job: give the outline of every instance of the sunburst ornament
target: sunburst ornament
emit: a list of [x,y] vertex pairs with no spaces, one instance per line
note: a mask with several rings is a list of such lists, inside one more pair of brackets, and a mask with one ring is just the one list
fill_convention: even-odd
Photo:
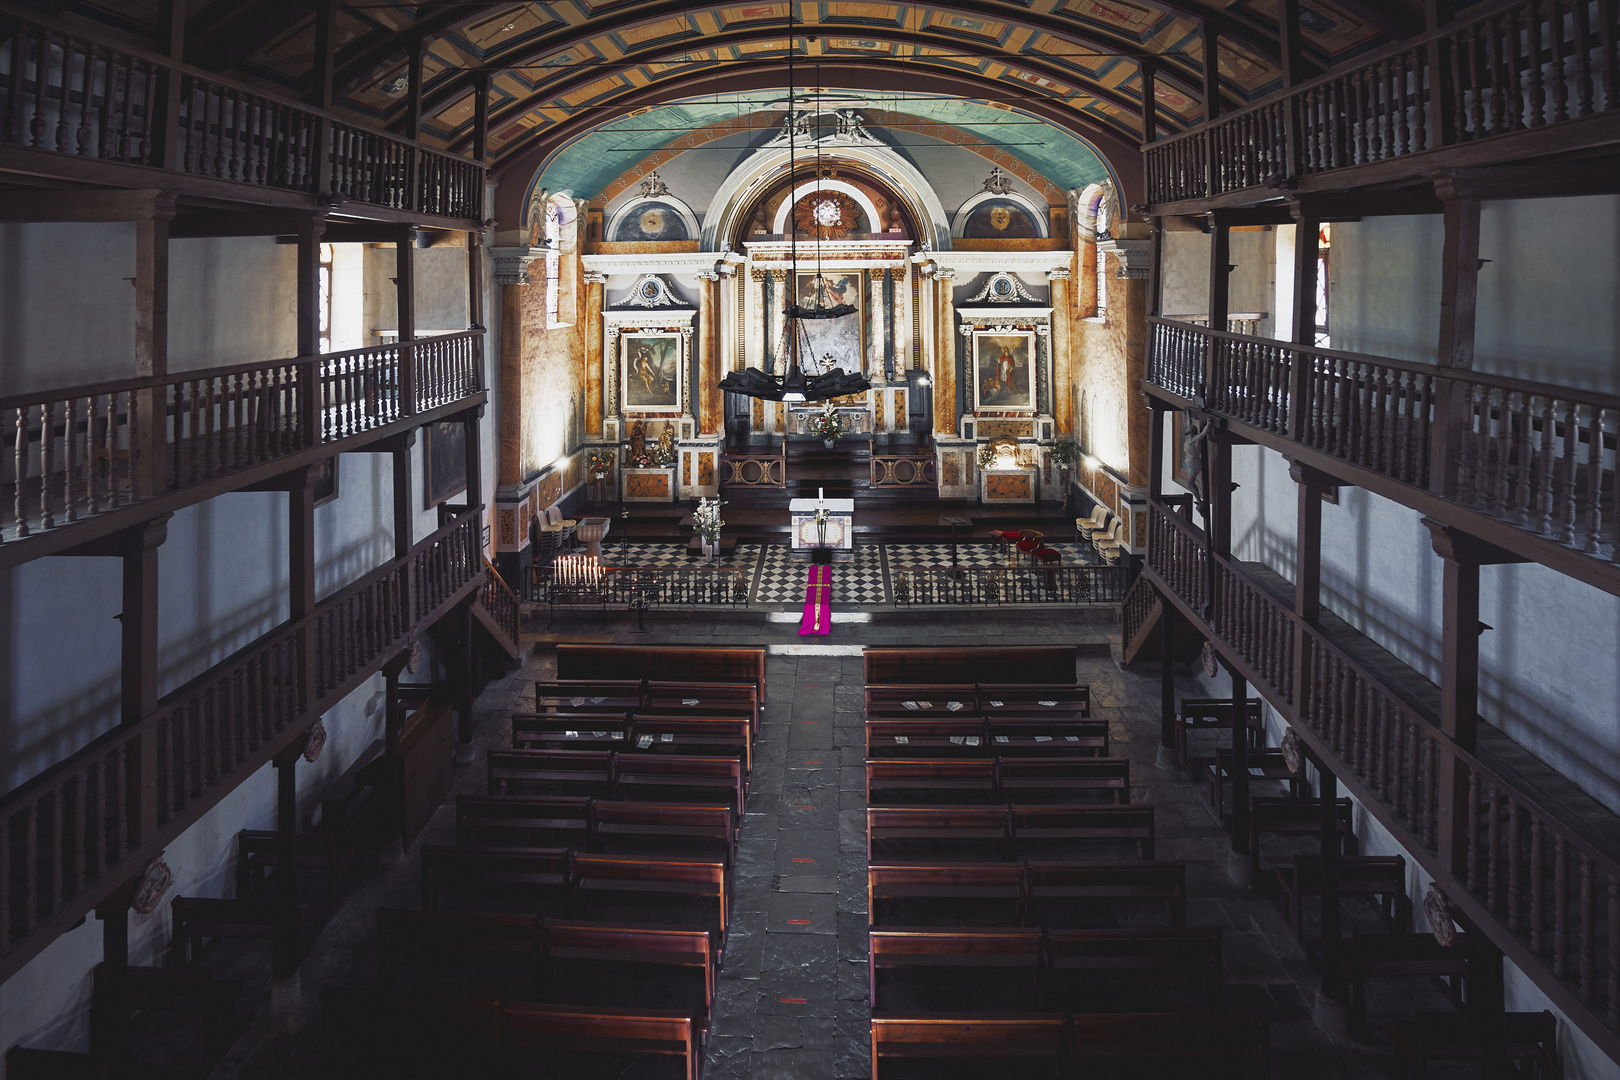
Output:
[[795,228],[817,240],[843,240],[853,231],[857,222],[857,208],[854,200],[845,193],[819,190],[805,196],[795,204],[793,214]]

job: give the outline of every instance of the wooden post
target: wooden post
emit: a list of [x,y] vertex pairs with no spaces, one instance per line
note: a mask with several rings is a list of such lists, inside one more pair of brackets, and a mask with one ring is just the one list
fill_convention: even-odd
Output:
[[[136,219],[135,312],[135,373],[136,377],[166,376],[168,372],[170,253],[170,223],[176,212],[173,196],[158,196],[152,215]],[[138,495],[155,496],[167,489],[167,452],[168,448],[167,393],[161,386],[132,393],[139,442],[134,447],[134,481]]]
[[[1451,59],[1449,42],[1439,37],[1431,38],[1426,48],[1426,61],[1430,91],[1425,128],[1431,148],[1457,142],[1458,134],[1454,128],[1454,84],[1450,75]],[[1451,22],[1455,18],[1453,0],[1425,0],[1425,31],[1434,31]]]
[[417,414],[420,388],[419,369],[415,345],[416,335],[416,296],[414,271],[415,231],[413,227],[404,227],[395,243],[396,255],[396,291],[398,340],[400,344],[400,364],[401,386],[400,412],[403,417]]
[[[1230,228],[1223,215],[1216,213],[1211,216],[1211,252],[1209,294],[1209,330],[1213,333],[1225,332],[1228,321],[1231,265],[1230,246]],[[1220,339],[1211,336],[1206,354],[1202,393],[1207,396],[1215,385],[1215,355],[1221,344]]]
[[[289,579],[289,620],[295,624],[313,614],[316,604],[316,565],[314,531],[314,513],[316,468],[312,466],[297,471],[290,476],[288,521]],[[296,632],[296,643],[301,708],[309,708],[318,698],[316,679],[315,634],[311,625],[305,625]]]
[[414,142],[419,139],[422,110],[423,84],[423,62],[427,47],[425,38],[418,36],[410,44],[407,50],[407,77],[408,81],[404,135]]
[[1160,500],[1163,495],[1163,478],[1166,455],[1164,424],[1167,408],[1158,398],[1148,397],[1148,403],[1150,414],[1150,455],[1149,496],[1151,500]]
[[[153,166],[173,172],[182,171],[179,117],[183,78],[170,68],[159,68],[152,108],[156,116],[150,119],[154,142],[150,162]],[[186,18],[186,0],[160,0],[157,19],[154,45],[157,52],[177,62],[183,61]]]
[[[1293,304],[1293,344],[1313,348],[1316,338],[1316,301],[1319,255],[1320,223],[1315,216],[1303,212],[1296,206],[1294,215],[1296,224]],[[1311,363],[1306,355],[1296,351],[1291,365],[1288,406],[1289,432],[1291,438],[1303,442],[1308,430],[1310,405]]]
[[[334,19],[336,0],[315,0],[315,31],[310,84],[307,94],[309,102],[324,113],[329,113],[333,103],[335,58]],[[326,116],[320,116],[314,125],[313,170],[317,196],[330,196],[333,191],[331,160],[334,134],[332,123]]]
[[91,1053],[110,1065],[116,1063],[114,1071],[121,1072],[121,1066],[128,1054],[129,1004],[128,970],[129,962],[128,904],[120,902],[97,908],[96,914],[103,927],[103,975],[95,981],[96,998],[91,1017]]
[[1280,5],[1278,32],[1282,83],[1284,89],[1291,89],[1299,83],[1303,74],[1299,17],[1300,11],[1300,0],[1281,0]]
[[299,357],[313,357],[319,355],[321,313],[320,279],[320,248],[326,225],[324,217],[313,216],[300,226],[297,239],[296,302],[296,345]]
[[[1435,551],[1442,558],[1443,584],[1440,689],[1440,718],[1442,731],[1465,749],[1473,749],[1477,732],[1479,607],[1479,562],[1469,558],[1469,539],[1426,518]],[[1442,745],[1438,799],[1438,854],[1442,865],[1461,877],[1467,878],[1468,774],[1461,762]]]
[[[485,259],[484,233],[475,229],[466,234],[468,268],[468,329],[473,330],[484,330],[486,326],[484,315],[485,301],[484,275]],[[481,384],[487,384],[481,379]]]
[[276,890],[274,899],[275,913],[272,929],[272,959],[273,977],[279,980],[291,977],[298,965],[298,935],[296,898],[296,764],[300,754],[293,752],[288,756],[274,760],[277,780],[277,862],[275,876]]
[[1339,860],[1339,820],[1337,812],[1338,793],[1336,775],[1317,760],[1321,814],[1320,823],[1322,957],[1322,994],[1332,1001],[1343,1001],[1347,993],[1340,957],[1341,949],[1341,906]]
[[[1321,544],[1321,517],[1322,495],[1328,481],[1324,475],[1297,461],[1291,461],[1290,474],[1297,486],[1297,507],[1295,612],[1306,623],[1316,624],[1320,616]],[[1310,638],[1305,624],[1296,624],[1294,633],[1293,704],[1296,713],[1303,716],[1310,698]]]
[[1207,20],[1202,20],[1201,27],[1203,50],[1204,84],[1204,118],[1207,124],[1218,120],[1220,113],[1218,49],[1218,30]]
[[1231,710],[1232,730],[1230,764],[1229,768],[1233,786],[1233,810],[1231,830],[1233,852],[1241,856],[1246,855],[1252,859],[1257,853],[1249,850],[1249,826],[1250,812],[1247,755],[1247,681],[1230,663],[1228,667],[1232,682]]
[[1176,697],[1174,683],[1174,621],[1176,610],[1168,595],[1155,589],[1161,609],[1159,631],[1159,641],[1161,657],[1161,750],[1159,756],[1160,761],[1173,761],[1176,743],[1175,730]]
[[[416,440],[416,430],[407,431],[395,444],[391,454],[393,481],[393,525],[396,560],[408,556],[414,544],[414,492],[411,463],[411,449]],[[414,580],[414,575],[407,575],[407,581]]]
[[486,70],[473,73],[474,105],[472,151],[473,160],[480,163],[487,161],[488,124],[488,110],[490,75]]
[[165,541],[169,513],[159,518],[131,529],[124,535],[123,572],[123,608],[121,616],[121,717],[124,724],[132,725],[156,710],[158,698],[159,579],[158,547]]
[[1157,137],[1156,83],[1157,63],[1153,59],[1144,58],[1139,61],[1142,103],[1143,146],[1154,143]]
[[[1472,370],[1474,359],[1478,287],[1481,203],[1476,199],[1446,197],[1456,193],[1445,183],[1437,180],[1436,187],[1444,200],[1444,237],[1437,362],[1442,369]],[[1457,465],[1463,431],[1470,426],[1469,403],[1465,395],[1457,394],[1454,382],[1443,377],[1436,380],[1435,399],[1435,422],[1432,433],[1430,491],[1448,497],[1457,495]]]
[[470,509],[485,504],[482,477],[481,421],[486,406],[480,405],[464,414],[465,436],[465,465],[467,481],[466,504]]

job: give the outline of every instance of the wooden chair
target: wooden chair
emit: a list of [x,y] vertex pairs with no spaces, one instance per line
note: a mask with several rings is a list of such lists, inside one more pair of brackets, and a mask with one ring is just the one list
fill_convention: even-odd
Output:
[[668,1011],[580,1007],[508,1001],[501,1005],[501,1042],[510,1057],[522,1060],[568,1051],[619,1055],[646,1054],[679,1057],[686,1080],[697,1080],[700,1066],[698,1028],[693,1018]]
[[[1280,748],[1254,748],[1245,751],[1251,784],[1259,782],[1284,782],[1288,784],[1290,797],[1298,798],[1301,794],[1300,777],[1287,770]],[[1219,818],[1225,819],[1224,802],[1224,789],[1232,780],[1229,764],[1232,752],[1230,747],[1218,747],[1215,752],[1215,758],[1204,766],[1205,777],[1209,786],[1211,805]]]
[[1014,546],[1020,557],[1030,559],[1032,566],[1034,553],[1044,545],[1044,533],[1038,530],[1026,529],[1019,531],[1019,538]]
[[1008,811],[1002,807],[869,807],[867,811],[868,862],[894,863],[888,852],[880,851],[880,847],[908,841],[922,841],[954,848],[963,845],[993,845],[996,858],[1005,859],[1010,856],[1009,844]]
[[[923,970],[928,983],[938,986],[940,970],[964,972],[976,983],[993,972],[1010,970],[1027,973],[1028,997],[1032,1000],[1041,975],[1043,952],[1042,932],[1036,928],[955,929],[945,930],[892,929],[869,931],[869,985],[871,1009],[875,1015],[881,1007],[880,988],[887,980],[881,978],[885,972],[895,974],[909,970]],[[1018,990],[998,984],[993,989],[1000,1001],[1005,994]],[[996,1011],[1007,1011],[1018,1006],[998,1006]],[[972,1007],[958,1003],[948,1008]]]
[[[1392,1021],[1388,1027],[1396,1049],[1404,1064],[1406,1077],[1419,1078],[1426,1077],[1428,1062],[1442,1060],[1481,1061],[1488,1030],[1496,1027],[1507,1060],[1530,1067],[1538,1080],[1557,1080],[1561,1075],[1561,1064],[1557,1046],[1557,1019],[1550,1011],[1531,1013],[1508,1013],[1491,1016],[1474,1013],[1418,1012],[1412,1021]],[[1527,1075],[1522,1066],[1518,1075]]]
[[1016,864],[933,865],[869,865],[868,884],[869,917],[872,926],[886,925],[893,917],[884,913],[887,905],[908,900],[938,902],[962,916],[981,913],[987,905],[1005,916],[985,925],[1026,925],[1027,908],[1024,869]]
[[232,900],[177,896],[171,899],[172,947],[182,966],[190,967],[198,957],[193,944],[209,939],[228,938],[254,940],[271,940],[277,919],[276,910],[270,902],[256,900]]
[[996,791],[996,764],[994,759],[963,759],[886,760],[870,759],[866,764],[868,803],[875,804],[902,802],[912,804],[939,804],[954,805],[992,802]]
[[1458,934],[1450,948],[1439,944],[1431,933],[1354,935],[1344,952],[1343,967],[1351,992],[1350,1006],[1352,1018],[1359,1024],[1365,1021],[1366,997],[1366,981],[1372,978],[1449,978],[1453,1001],[1462,1002],[1462,982],[1472,974],[1477,948],[1467,934]]
[[[1405,859],[1401,856],[1343,856],[1338,860],[1340,895],[1376,897],[1394,933],[1409,933],[1412,928],[1412,909],[1407,884]],[[1292,867],[1278,867],[1277,878],[1285,916],[1303,945],[1303,896],[1322,894],[1320,855],[1297,854]]]
[[1185,1062],[1186,1075],[1203,1077],[1221,1075],[1265,1080],[1270,1074],[1269,1022],[1263,1015],[1242,1013],[1140,1013],[1132,1014],[1077,1014],[1071,1018],[1071,1045],[1082,1076],[1096,1071],[1090,1063],[1104,1059],[1132,1063],[1133,1073],[1153,1062]]
[[[1065,1024],[1061,1014],[1007,1016],[984,1014],[960,1017],[926,1016],[873,1016],[870,1029],[873,1080],[893,1077],[895,1062],[913,1060],[936,1062],[970,1059],[1002,1063],[999,1075],[1025,1077],[1062,1076],[1065,1063]],[[913,1075],[938,1075],[938,1064]]]
[[1009,809],[1011,846],[1019,857],[1028,857],[1031,846],[1058,841],[1068,845],[1079,843],[1131,843],[1140,845],[1140,859],[1155,861],[1155,811],[1152,805],[1120,806],[1013,805]]
[[[1179,763],[1185,769],[1189,764],[1189,734],[1197,732],[1231,729],[1231,700],[1186,698],[1179,703],[1174,721],[1175,741]],[[1248,700],[1246,721],[1248,732],[1248,747],[1255,750],[1263,746],[1265,738],[1260,698],[1252,698]]]
[[1055,929],[1047,931],[1047,965],[1057,989],[1069,972],[1096,994],[1099,982],[1110,985],[1115,978],[1131,972],[1156,980],[1167,974],[1183,974],[1200,981],[1211,1004],[1218,1004],[1223,996],[1224,974],[1221,933],[1216,927],[1143,928]]
[[[1100,863],[1033,862],[1027,863],[1029,903],[1033,912],[1036,905],[1068,907],[1075,901],[1165,905],[1172,927],[1185,927],[1186,913],[1185,866],[1180,861]],[[1063,923],[1042,921],[1044,925],[1059,925]]]
[[457,847],[567,848],[571,850],[587,850],[591,844],[590,798],[580,796],[496,796],[463,794],[456,797],[455,806]]

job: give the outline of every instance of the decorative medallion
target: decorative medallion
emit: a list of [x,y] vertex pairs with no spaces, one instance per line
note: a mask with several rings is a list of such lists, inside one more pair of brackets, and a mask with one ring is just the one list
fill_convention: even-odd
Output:
[[1449,901],[1437,885],[1431,882],[1423,901],[1423,908],[1425,916],[1430,925],[1435,940],[1444,948],[1453,948],[1456,940],[1456,929],[1449,908]]
[[858,209],[854,200],[843,192],[819,190],[806,195],[795,204],[793,214],[795,230],[809,234],[816,240],[843,240],[853,231],[858,223]]
[[1205,641],[1200,656],[1202,669],[1207,677],[1214,678],[1218,672],[1218,665],[1215,651],[1211,642]]
[[1303,775],[1304,761],[1299,739],[1294,729],[1290,727],[1283,735],[1280,748],[1283,760],[1290,772],[1296,775]]
[[318,759],[327,741],[327,732],[321,719],[317,718],[309,730],[302,752],[302,756],[306,762],[313,763]]
[[994,273],[980,292],[964,303],[968,305],[986,302],[1010,304],[1020,302],[1031,304],[1041,304],[1040,300],[1029,293],[1017,276],[1004,272]]
[[160,854],[144,870],[133,895],[132,906],[136,913],[143,915],[149,914],[156,910],[164,894],[172,882],[173,876],[172,871],[162,859]]
[[1003,207],[995,207],[990,214],[990,220],[992,227],[998,231],[1005,231],[1011,223],[1012,217],[1010,209]]
[[660,276],[649,274],[641,277],[633,284],[624,303],[632,307],[645,308],[660,308],[680,306],[680,301],[671,292],[666,282]]

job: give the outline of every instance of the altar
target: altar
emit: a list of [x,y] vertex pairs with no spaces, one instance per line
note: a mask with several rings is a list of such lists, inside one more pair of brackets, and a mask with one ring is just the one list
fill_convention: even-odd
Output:
[[[791,525],[791,555],[796,560],[808,560],[816,548],[825,547],[831,550],[833,559],[840,562],[854,561],[854,543],[853,520],[854,500],[849,498],[832,498],[822,499],[798,498],[790,501],[789,506]],[[827,517],[824,526],[818,526],[816,515],[818,509],[826,509]]]

